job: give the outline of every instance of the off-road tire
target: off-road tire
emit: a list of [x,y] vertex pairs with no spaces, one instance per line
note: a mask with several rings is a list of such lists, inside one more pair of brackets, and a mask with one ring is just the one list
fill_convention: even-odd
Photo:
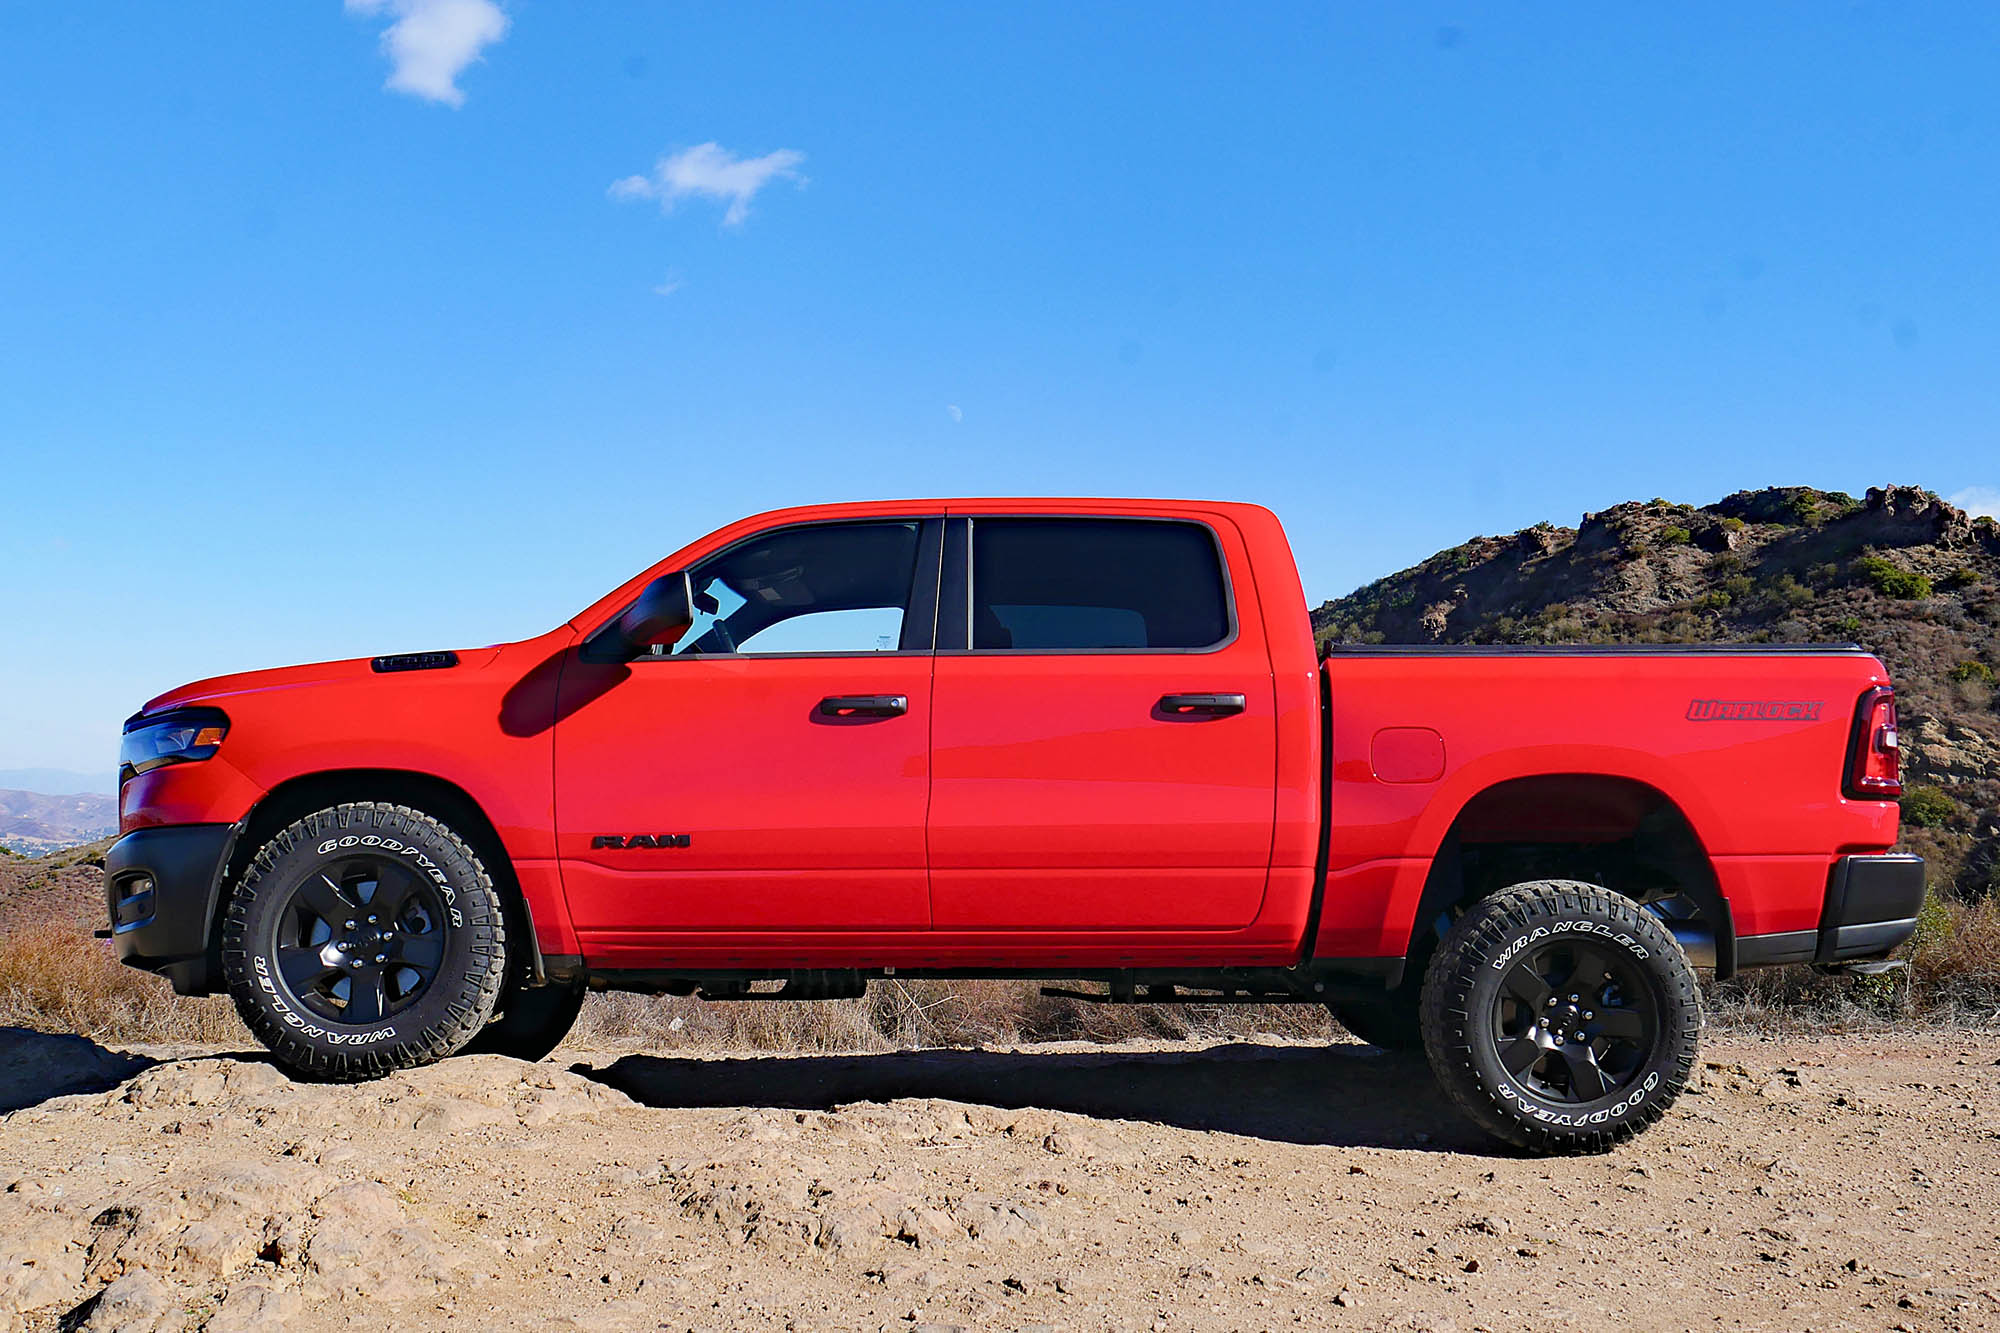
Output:
[[504,1011],[487,1023],[464,1049],[463,1054],[495,1054],[531,1062],[542,1060],[557,1048],[572,1029],[586,994],[582,987],[552,984],[534,988],[516,987],[503,1001]]
[[[506,915],[495,883],[468,842],[440,821],[414,807],[356,801],[313,812],[276,833],[259,848],[228,900],[222,928],[222,962],[227,987],[244,1022],[280,1065],[301,1077],[329,1081],[360,1081],[440,1060],[460,1050],[479,1033],[494,1010],[507,973]],[[338,969],[332,994],[291,984],[280,959],[280,938],[316,913],[304,901],[332,879],[354,881],[356,864],[380,866],[372,891],[379,895],[391,882],[407,886],[406,901],[421,900],[426,934],[365,946],[393,959],[419,937],[435,957],[420,988],[410,987],[406,998],[376,1001],[383,1011],[374,1021],[347,1021],[310,1006],[338,1004]],[[339,901],[353,926],[367,919],[367,902]],[[288,954],[299,956],[297,939]]]
[[[1507,1142],[1539,1154],[1604,1152],[1656,1122],[1688,1082],[1697,1054],[1702,1015],[1697,979],[1681,947],[1657,918],[1633,901],[1600,886],[1552,879],[1517,885],[1474,904],[1453,926],[1430,963],[1423,987],[1422,1020],[1426,1051],[1437,1079],[1454,1103],[1481,1128]],[[1639,1029],[1637,1039],[1601,1035],[1615,1014],[1624,1030]],[[1547,1008],[1538,1032],[1520,1032],[1523,1017]],[[1561,993],[1533,969],[1545,959]],[[1565,979],[1565,956],[1574,961]]]

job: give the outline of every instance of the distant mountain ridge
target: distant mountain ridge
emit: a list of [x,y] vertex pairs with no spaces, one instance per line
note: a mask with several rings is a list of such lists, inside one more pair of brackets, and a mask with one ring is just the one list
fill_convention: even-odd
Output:
[[118,798],[95,793],[52,795],[29,791],[0,790],[0,846],[33,856],[89,842],[115,832],[118,822]]
[[107,766],[105,770],[88,772],[50,768],[0,769],[0,790],[19,790],[38,793],[55,794],[89,793],[115,796],[117,788],[115,768]]
[[1907,485],[1870,489],[1863,498],[1801,486],[1744,491],[1701,508],[1656,500],[1624,503],[1583,517],[1576,529],[1543,523],[1510,535],[1478,537],[1318,607],[1311,615],[1319,640],[1403,643],[1624,643],[1734,641],[1856,641],[1880,654],[1897,683],[1906,763],[1905,842],[1933,861],[1933,881],[1977,897],[2000,889],[2000,527],[1992,518],[1970,516],[1929,491]]

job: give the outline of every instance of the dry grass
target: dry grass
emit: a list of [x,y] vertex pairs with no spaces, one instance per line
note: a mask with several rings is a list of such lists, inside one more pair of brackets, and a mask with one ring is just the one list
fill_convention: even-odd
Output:
[[1112,1042],[1141,1038],[1226,1038],[1258,1034],[1325,1039],[1333,1029],[1327,1013],[1317,1006],[1214,1005],[1107,1006],[1041,995],[1037,983],[1005,981],[952,982],[890,979],[874,982],[864,999],[820,1002],[708,1002],[692,999],[622,995],[593,996],[585,1007],[572,1040],[579,1045],[835,1052],[868,1052],[921,1047],[994,1045],[1063,1040]]
[[[1036,983],[1005,981],[950,982],[891,979],[875,982],[862,1000],[814,1002],[706,1002],[695,999],[609,994],[589,998],[571,1041],[579,1046],[862,1053],[916,1047],[995,1045],[1060,1040],[1111,1042],[1142,1038],[1218,1040],[1262,1034],[1325,1040],[1334,1028],[1319,1006],[1106,1006],[1041,995]],[[1711,1016],[1721,1026],[1765,1030],[1826,1031],[1896,1022],[1988,1027],[2000,1024],[2000,899],[1969,903],[1935,895],[1926,905],[1917,936],[1903,952],[1911,966],[1885,977],[1851,980],[1794,968],[1756,971],[1707,989]],[[0,1024],[79,1033],[99,1040],[143,1044],[248,1044],[251,1040],[226,999],[175,997],[163,980],[120,966],[107,945],[62,922],[43,922],[0,935]]]
[[1969,902],[1933,891],[1920,914],[1917,934],[1898,954],[1909,966],[1879,977],[1854,979],[1823,975],[1803,967],[1757,970],[1710,988],[1707,997],[1712,1019],[1727,1026],[1794,1031],[1836,1030],[1893,1021],[1987,1028],[2000,1025],[2000,897]]
[[242,1044],[252,1040],[226,997],[188,998],[175,996],[163,979],[125,967],[117,961],[108,944],[59,921],[29,925],[0,937],[0,1023],[49,1031],[78,1033],[103,1041],[154,1044]]

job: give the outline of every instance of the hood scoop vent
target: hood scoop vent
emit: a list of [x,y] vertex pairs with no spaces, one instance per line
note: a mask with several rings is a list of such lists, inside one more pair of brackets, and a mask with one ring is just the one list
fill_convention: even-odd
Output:
[[372,670],[377,673],[446,669],[459,665],[459,658],[455,651],[433,651],[374,657],[371,662]]

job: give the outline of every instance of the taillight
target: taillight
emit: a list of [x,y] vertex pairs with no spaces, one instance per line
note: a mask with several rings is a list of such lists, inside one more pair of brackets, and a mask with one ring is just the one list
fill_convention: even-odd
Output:
[[1893,799],[1902,796],[1903,788],[1900,773],[1900,758],[1894,690],[1880,685],[1861,697],[1857,708],[1844,783],[1845,794],[1851,798]]

